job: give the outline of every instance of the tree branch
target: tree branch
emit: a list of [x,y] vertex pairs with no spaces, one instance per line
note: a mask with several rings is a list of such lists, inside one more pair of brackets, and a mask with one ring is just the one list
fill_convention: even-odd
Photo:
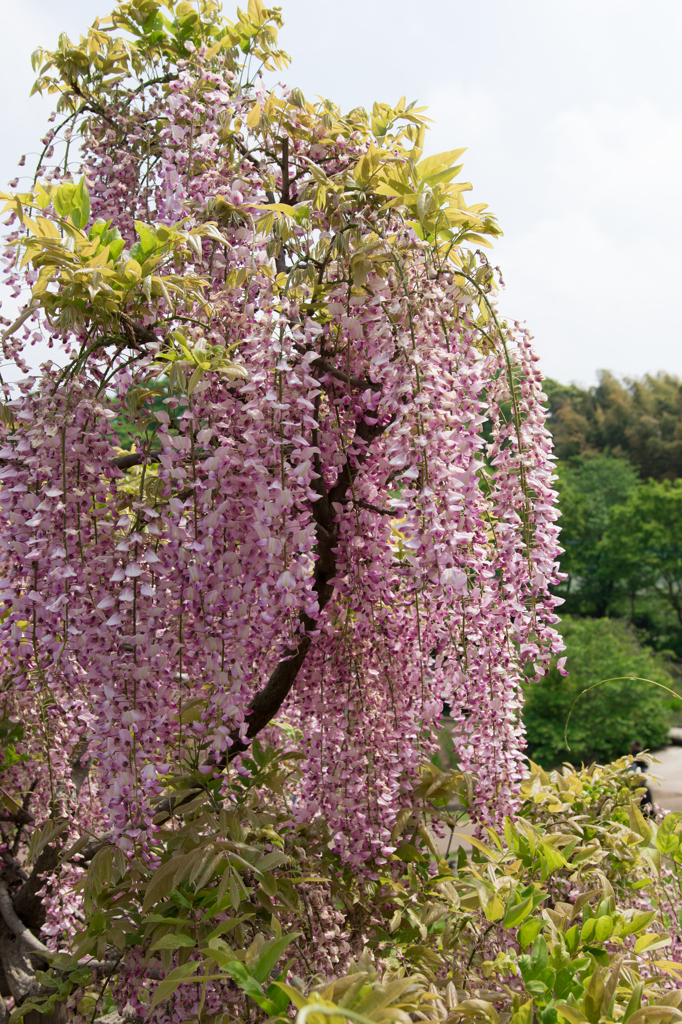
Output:
[[[369,424],[363,419],[356,426],[354,445],[360,442],[360,449],[352,466],[347,456],[329,493],[325,489],[318,457],[316,456],[317,479],[310,484],[321,496],[312,505],[313,517],[316,523],[317,545],[313,590],[318,598],[318,617],[330,601],[334,588],[330,581],[336,574],[336,555],[334,550],[338,541],[338,525],[332,503],[346,504],[348,492],[367,457],[371,443],[389,427],[393,419],[384,424]],[[246,739],[242,739],[238,731],[234,730],[230,735],[231,744],[227,753],[215,767],[224,768],[230,758],[247,750],[250,742],[276,715],[289,694],[312,643],[312,633],[317,629],[318,621],[302,612],[298,618],[306,631],[296,648],[287,648],[263,688],[255,694],[248,705]],[[158,825],[165,823],[200,791],[199,787],[179,800],[170,797],[160,803],[154,821]]]
[[20,919],[17,915],[5,881],[0,879],[0,913],[5,923],[12,933],[33,951],[41,953],[49,953],[48,949],[30,930]]
[[145,345],[150,344],[158,344],[159,340],[150,330],[132,319],[128,314],[122,312],[119,317],[122,327],[122,332],[129,344],[133,347],[137,347],[141,344]]
[[324,374],[328,374],[337,379],[355,388],[365,390],[369,389],[375,391],[381,390],[381,384],[371,381],[371,380],[350,375],[344,371],[338,369],[329,363],[320,356],[311,361],[310,365],[321,369]]
[[[329,581],[335,576],[337,564],[335,550],[338,540],[338,525],[332,505],[346,503],[348,492],[368,454],[371,443],[386,430],[392,421],[382,424],[369,424],[363,419],[356,426],[354,442],[360,441],[362,446],[352,467],[348,457],[340,469],[335,483],[330,491],[326,492],[321,474],[312,484],[321,496],[312,506],[317,536],[317,557],[315,568],[313,589],[318,599],[318,616],[322,613],[332,596],[334,588]],[[289,693],[312,642],[311,634],[317,627],[317,621],[302,613],[299,618],[307,632],[295,650],[287,649],[283,658],[276,667],[263,690],[256,692],[249,705],[247,738],[251,739],[274,718]],[[248,747],[235,731],[231,736],[230,756],[242,752]]]
[[[135,466],[140,465],[147,461],[151,463],[160,463],[161,449],[153,449],[149,451],[126,453],[109,461],[109,465],[122,471],[125,471]],[[195,452],[194,459],[195,462],[201,462],[213,456],[215,451],[207,451]]]
[[282,177],[282,190],[281,203],[289,204],[290,196],[289,161],[289,138],[285,134],[282,140],[282,161],[281,165]]
[[1,851],[0,856],[9,869],[16,874],[17,878],[23,881],[27,881],[29,877],[28,873],[24,869],[8,849]]
[[353,500],[353,504],[358,507],[382,515],[393,517],[397,516],[399,512],[389,509],[385,509],[360,499],[361,500]]
[[34,931],[39,931],[45,923],[46,913],[42,899],[36,895],[44,883],[43,875],[55,869],[57,865],[59,856],[55,844],[50,844],[39,855],[28,879],[14,896],[13,901],[14,908],[20,920],[28,922],[29,927]]

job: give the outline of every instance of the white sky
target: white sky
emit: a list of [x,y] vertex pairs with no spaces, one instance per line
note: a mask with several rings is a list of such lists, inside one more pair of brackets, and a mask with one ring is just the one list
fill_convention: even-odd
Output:
[[[284,77],[311,98],[320,93],[348,108],[378,100],[395,103],[402,94],[427,104],[435,121],[427,147],[429,153],[467,145],[462,176],[475,185],[468,201],[487,201],[506,232],[492,253],[508,284],[500,304],[505,315],[527,321],[548,374],[565,382],[594,383],[600,367],[625,376],[665,370],[682,375],[682,318],[676,308],[682,277],[682,102],[682,4],[677,0],[368,0],[284,0],[285,25],[280,40],[294,60]],[[51,106],[48,98],[27,97],[34,79],[29,54],[38,44],[53,48],[62,29],[76,37],[95,16],[109,12],[107,0],[0,0],[4,42],[0,74],[0,139],[0,183],[14,178],[17,158],[24,152],[37,152]],[[225,0],[225,14],[232,17],[231,3]]]

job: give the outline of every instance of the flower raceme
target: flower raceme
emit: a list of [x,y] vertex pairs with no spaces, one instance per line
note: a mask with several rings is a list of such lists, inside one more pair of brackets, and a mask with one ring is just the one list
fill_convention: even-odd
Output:
[[[5,390],[0,505],[4,613],[0,636],[13,710],[33,726],[26,741],[43,765],[38,791],[53,815],[75,765],[89,765],[88,799],[72,812],[85,830],[105,832],[129,856],[150,857],[164,818],[159,803],[176,775],[219,787],[253,737],[279,714],[301,754],[298,818],[325,817],[337,852],[354,864],[390,857],[390,831],[412,775],[432,746],[443,702],[450,704],[460,764],[479,778],[474,810],[483,821],[512,812],[522,771],[521,678],[529,662],[540,673],[562,646],[553,628],[558,546],[549,435],[544,423],[542,377],[525,331],[500,321],[494,306],[495,277],[480,249],[499,231],[484,206],[465,205],[456,151],[423,159],[425,117],[406,102],[343,115],[329,100],[310,105],[297,90],[267,88],[260,71],[249,81],[241,51],[266,65],[284,60],[274,41],[278,15],[255,2],[234,26],[204,6],[188,24],[155,2],[119,5],[107,28],[63,48],[40,68],[39,86],[57,91],[66,127],[47,136],[46,154],[80,128],[80,167],[40,165],[34,190],[5,196],[11,222],[6,279],[27,304],[3,335],[5,355],[27,371],[32,343],[47,340],[62,356]],[[67,74],[68,46],[82,55],[76,82]],[[115,31],[120,25],[136,34],[125,49]],[[20,788],[29,769],[13,768]]]

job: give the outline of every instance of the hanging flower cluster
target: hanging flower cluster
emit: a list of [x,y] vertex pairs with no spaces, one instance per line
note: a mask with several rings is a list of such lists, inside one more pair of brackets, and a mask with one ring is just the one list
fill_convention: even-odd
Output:
[[[11,228],[6,281],[31,292],[19,320],[5,322],[4,355],[26,368],[33,342],[47,339],[62,356],[5,393],[0,456],[1,645],[5,678],[17,711],[31,721],[43,796],[54,817],[61,785],[73,804],[72,774],[89,772],[81,829],[115,843],[129,857],[153,863],[160,825],[204,784],[219,788],[255,735],[278,715],[303,756],[301,791],[293,813],[301,820],[326,819],[337,851],[350,863],[382,863],[391,854],[390,831],[418,764],[431,750],[444,701],[451,706],[459,762],[479,778],[475,809],[483,822],[513,810],[522,769],[521,681],[529,667],[540,674],[561,645],[553,628],[558,545],[541,376],[526,333],[496,315],[494,273],[479,249],[499,232],[484,206],[466,206],[457,151],[423,159],[424,114],[406,102],[343,114],[330,101],[309,104],[297,90],[267,87],[261,70],[249,81],[240,50],[267,68],[285,59],[275,45],[278,15],[255,0],[233,26],[208,5],[169,4],[121,3],[106,28],[41,59],[40,87],[57,91],[64,124],[50,133],[34,191],[6,196]],[[80,170],[49,165],[49,152],[80,132]],[[185,780],[182,798],[163,801],[176,778]],[[124,47],[118,27],[135,34]]]

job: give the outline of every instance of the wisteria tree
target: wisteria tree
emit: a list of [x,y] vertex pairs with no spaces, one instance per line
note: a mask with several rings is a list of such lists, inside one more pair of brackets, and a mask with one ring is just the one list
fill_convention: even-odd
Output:
[[[482,822],[513,810],[523,768],[520,682],[524,673],[540,673],[561,647],[548,585],[557,579],[550,439],[544,423],[541,375],[527,335],[499,319],[494,271],[481,251],[500,232],[483,205],[466,206],[456,151],[423,158],[426,117],[404,101],[344,113],[330,101],[307,102],[298,90],[269,84],[287,56],[277,48],[278,11],[249,0],[248,11],[227,22],[213,1],[130,0],[74,44],[63,36],[54,52],[37,51],[37,90],[56,94],[57,123],[48,131],[33,187],[4,196],[9,217],[6,280],[22,304],[19,318],[4,318],[3,355],[26,375],[7,386],[1,421],[3,750],[0,991],[24,1012],[53,984],[51,1008],[80,981],[77,972],[56,984],[34,970],[76,937],[75,954],[50,960],[61,979],[67,963],[100,967],[121,997],[155,1020],[205,1019],[235,985],[229,970],[199,986],[170,982],[151,1010],[141,980],[199,968],[192,936],[155,954],[162,963],[142,960],[155,927],[165,934],[163,912],[144,918],[188,876],[211,894],[218,917],[236,913],[250,891],[245,833],[236,808],[253,806],[244,794],[296,763],[295,802],[286,808],[295,828],[322,828],[325,848],[340,869],[376,877],[407,818],[420,762],[432,752],[444,701],[453,717],[461,767],[476,773],[473,809]],[[256,819],[260,857],[277,857],[275,832]],[[267,914],[272,942],[284,941],[274,909]],[[55,349],[38,372],[35,345]],[[248,939],[248,914],[232,924]]]

